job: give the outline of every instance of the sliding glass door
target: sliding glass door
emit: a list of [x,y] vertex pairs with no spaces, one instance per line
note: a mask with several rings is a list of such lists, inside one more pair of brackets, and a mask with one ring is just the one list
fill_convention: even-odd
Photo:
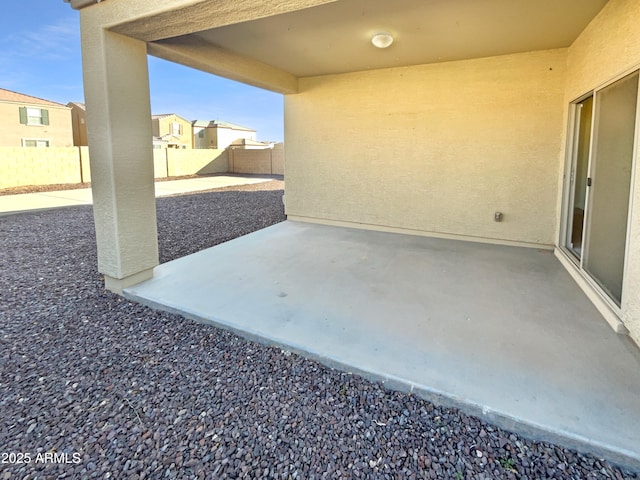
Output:
[[632,169],[635,148],[636,114],[638,94],[638,73],[636,72],[613,83],[575,104],[575,116],[570,203],[568,219],[566,246],[581,263],[582,268],[619,306],[621,301],[627,238]]

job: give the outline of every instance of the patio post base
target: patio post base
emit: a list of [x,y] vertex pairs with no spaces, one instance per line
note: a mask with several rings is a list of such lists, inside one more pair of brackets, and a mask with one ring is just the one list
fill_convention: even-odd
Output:
[[106,289],[117,294],[122,295],[123,289],[127,288],[152,278],[153,276],[153,268],[152,268],[121,279],[119,279],[105,275],[104,277]]

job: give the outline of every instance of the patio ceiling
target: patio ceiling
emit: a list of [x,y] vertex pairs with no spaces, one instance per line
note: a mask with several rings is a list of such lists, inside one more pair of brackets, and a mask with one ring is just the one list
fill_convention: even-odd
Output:
[[[169,38],[160,38],[160,29],[153,27],[153,19],[146,19],[144,25],[117,26],[114,30],[150,41],[149,52],[153,55],[234,78],[233,68],[224,66],[237,63],[242,82],[251,76],[251,70],[267,70],[293,84],[293,78],[411,65],[451,61],[549,49],[568,47],[605,4],[608,0],[537,0],[533,1],[489,0],[340,0],[286,13],[266,16],[255,20],[225,25],[212,16],[210,24],[202,18],[197,19],[200,30],[186,29],[187,35],[176,35],[179,29],[169,27],[164,30]],[[380,31],[392,33],[395,41],[389,48],[382,50],[374,48],[370,41],[373,34]],[[212,52],[212,63],[223,62],[223,72],[212,70],[202,58],[205,50]],[[216,25],[216,28],[202,29],[206,25]]]

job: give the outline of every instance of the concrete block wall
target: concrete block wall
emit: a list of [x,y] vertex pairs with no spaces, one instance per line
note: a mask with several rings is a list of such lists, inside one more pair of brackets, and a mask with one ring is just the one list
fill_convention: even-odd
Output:
[[227,151],[223,149],[166,149],[168,176],[178,176],[198,174],[202,174],[225,173],[229,171],[228,164]]
[[80,162],[79,150],[75,147],[46,148],[26,147],[0,147],[0,188],[7,188],[28,185],[41,185],[63,183],[81,183],[81,174],[82,168]]
[[232,173],[245,174],[284,175],[284,149],[276,147],[272,149],[235,149],[230,151],[230,156],[229,169]]
[[271,150],[272,154],[272,174],[280,175],[284,175],[285,171],[285,159],[284,146],[281,144],[277,145]]
[[91,173],[89,157],[89,151],[88,146],[83,146],[79,147],[75,147],[79,149],[79,158],[81,174],[81,182],[86,183],[91,181]]
[[167,158],[166,149],[153,149],[154,173],[154,178],[164,178],[168,176]]
[[[62,183],[86,183],[91,181],[89,147],[46,148],[14,147],[0,147],[0,189],[30,185],[42,185]],[[261,174],[284,174],[284,148],[277,147],[271,150],[237,150],[235,154],[239,160],[239,169],[232,169],[229,160],[230,155],[226,149],[153,149],[154,178],[165,178],[171,176],[182,176],[198,174],[230,173]]]

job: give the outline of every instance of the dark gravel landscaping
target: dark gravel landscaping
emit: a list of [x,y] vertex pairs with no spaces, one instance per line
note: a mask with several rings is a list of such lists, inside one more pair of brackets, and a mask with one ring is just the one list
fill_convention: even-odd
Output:
[[[529,441],[450,408],[439,407],[410,395],[388,391],[379,385],[269,346],[257,344],[225,331],[142,306],[105,291],[97,268],[91,207],[72,207],[58,210],[0,216],[0,479],[71,478],[262,478],[517,479],[617,479],[637,477],[596,458],[553,445]],[[281,181],[158,200],[158,222],[161,262],[165,262],[284,220]]]

